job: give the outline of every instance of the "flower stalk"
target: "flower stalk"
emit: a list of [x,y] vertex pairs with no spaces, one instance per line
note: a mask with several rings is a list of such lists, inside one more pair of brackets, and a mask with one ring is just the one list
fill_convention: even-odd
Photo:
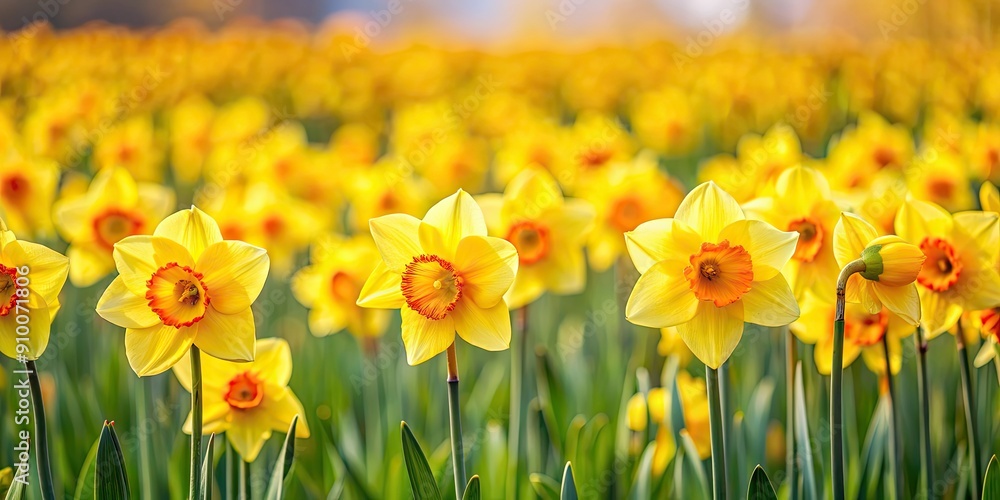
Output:
[[726,463],[725,442],[723,430],[721,397],[720,390],[718,369],[706,366],[706,376],[708,399],[710,410],[710,422],[714,500],[725,500],[727,496],[727,480]]
[[971,376],[963,328],[959,320],[955,337],[958,354],[967,430],[967,439],[969,443],[970,463],[972,470],[972,488],[973,498],[980,498],[980,488],[982,484],[979,462],[978,438],[976,416],[976,410],[973,398],[973,392]]
[[933,469],[930,440],[929,413],[929,395],[926,364],[926,357],[927,345],[923,339],[922,328],[918,326],[913,337],[917,354],[918,396],[921,409],[919,421],[921,430],[920,437],[920,457],[921,467],[923,471],[921,488],[924,492],[927,498],[932,498],[933,478]]
[[520,479],[519,468],[520,460],[515,459],[519,456],[521,436],[523,379],[527,345],[528,304],[517,311],[517,324],[516,330],[519,334],[511,353],[510,404],[510,425],[508,439],[507,490],[509,496],[517,497],[520,491]]
[[895,482],[896,498],[903,498],[905,489],[902,470],[902,458],[901,443],[899,435],[900,423],[898,413],[895,406],[896,398],[892,373],[890,353],[888,343],[887,332],[883,330],[882,343],[885,360],[885,374],[889,396],[890,426],[890,459]]
[[797,346],[795,337],[791,329],[784,327],[786,346],[786,461],[786,469],[791,500],[797,500],[799,491],[798,484],[798,475],[794,427],[794,376],[796,361],[796,352]]
[[192,344],[190,353],[192,376],[191,402],[192,406],[192,428],[190,458],[190,477],[189,498],[197,498],[201,481],[201,450],[203,415],[202,378],[200,349]]
[[843,500],[845,496],[845,481],[843,447],[843,422],[842,399],[843,364],[846,293],[846,288],[848,280],[853,274],[866,272],[866,262],[862,259],[858,259],[848,263],[842,270],[837,281],[836,298],[836,308],[834,326],[834,343],[831,378],[831,399],[830,410],[831,432],[831,460],[833,495],[834,500]]
[[44,500],[55,500],[54,483],[52,475],[49,454],[47,431],[42,393],[37,371],[34,360],[27,360],[25,366],[29,381],[35,427],[35,438],[37,443],[36,458],[36,465],[38,469],[41,494]]
[[463,498],[466,481],[466,475],[464,459],[464,448],[460,413],[459,378],[455,343],[452,343],[447,349],[447,378],[449,397],[450,430],[456,498]]

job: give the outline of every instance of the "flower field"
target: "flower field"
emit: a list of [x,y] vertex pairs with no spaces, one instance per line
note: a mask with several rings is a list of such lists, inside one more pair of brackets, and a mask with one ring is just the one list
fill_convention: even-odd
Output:
[[987,36],[908,37],[725,35],[704,48],[665,41],[487,50],[444,40],[378,50],[338,25],[235,20],[215,29],[181,19],[154,30],[95,23],[64,30],[37,22],[0,37],[0,431],[0,490],[9,498],[276,498],[602,498],[1000,498],[1000,193],[1000,52]]

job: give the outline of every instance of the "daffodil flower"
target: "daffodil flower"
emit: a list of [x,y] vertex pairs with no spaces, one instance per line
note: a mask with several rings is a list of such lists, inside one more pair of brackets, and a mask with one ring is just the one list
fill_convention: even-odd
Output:
[[834,250],[838,263],[842,267],[865,256],[868,269],[863,273],[852,274],[846,282],[845,295],[846,302],[859,303],[871,314],[878,314],[884,305],[888,310],[915,327],[920,322],[921,312],[916,287],[913,282],[924,261],[917,251],[901,238],[893,235],[879,236],[873,226],[858,216],[850,213],[843,213],[834,230]]
[[17,239],[14,233],[8,229],[4,221],[0,220],[0,352],[13,359],[28,360],[38,359],[46,348],[49,341],[52,321],[60,306],[58,296],[64,285],[69,271],[69,262],[66,257],[42,245]]
[[524,171],[509,184],[503,195],[484,195],[476,198],[483,210],[489,231],[496,236],[501,236],[513,244],[518,253],[519,264],[517,276],[504,298],[510,308],[519,308],[535,300],[547,291],[562,295],[579,293],[585,288],[586,266],[583,253],[583,246],[593,223],[594,211],[590,203],[577,199],[565,199],[554,178],[544,170],[533,168]]
[[[256,358],[251,362],[233,362],[207,356],[202,363],[203,374],[202,381],[204,398],[203,433],[223,433],[245,462],[254,462],[264,444],[274,431],[286,432],[294,416],[299,415],[295,438],[308,438],[310,434],[302,404],[288,386],[292,371],[292,356],[288,343],[284,339],[270,338],[258,341]],[[173,366],[173,372],[182,386],[188,391],[192,391],[192,371],[187,358],[191,355],[186,353],[182,361]],[[185,433],[192,433],[192,415],[189,414],[183,428]]]
[[157,223],[169,214],[174,205],[174,196],[172,190],[159,184],[137,183],[124,168],[107,168],[97,173],[86,194],[65,198],[57,202],[53,209],[56,226],[65,239],[71,243],[66,253],[70,260],[70,280],[76,287],[88,287],[115,269],[115,263],[112,255],[115,243],[128,236],[151,232]]
[[768,326],[788,325],[799,316],[799,308],[788,284],[779,271],[793,255],[796,249],[797,233],[780,231],[765,222],[746,219],[737,202],[712,181],[696,187],[681,203],[673,219],[659,219],[644,223],[626,235],[626,242],[633,262],[641,274],[626,305],[626,317],[635,324],[656,328],[675,326],[694,355],[711,368],[716,369],[728,358],[742,337],[745,322]]
[[488,236],[483,212],[470,195],[460,190],[432,207],[422,220],[401,213],[371,219],[371,233],[382,258],[361,290],[357,303],[363,307],[401,309],[402,335],[409,365],[419,364],[442,352],[454,343],[456,333],[471,344],[489,351],[505,350],[509,347],[511,330],[508,306],[503,299],[517,272],[518,256],[514,246],[506,240]]
[[265,250],[240,241],[223,240],[218,224],[201,210],[194,207],[170,215],[158,225],[152,235],[129,236],[115,244],[113,255],[119,272],[98,302],[97,311],[103,318],[125,329],[126,355],[133,370],[140,376],[154,375],[168,370],[180,360],[193,344],[211,356],[232,361],[253,361],[255,351],[255,328],[251,305],[261,291],[268,272],[269,260]]
[[923,316],[921,323],[927,333],[927,338],[931,339],[953,327],[958,321],[963,311],[974,311],[988,309],[1000,305],[1000,275],[997,271],[998,249],[1000,242],[1000,226],[997,214],[982,212],[961,212],[953,216],[939,206],[928,202],[910,199],[906,201],[897,214],[895,225],[899,235],[919,246],[926,258],[916,277]]

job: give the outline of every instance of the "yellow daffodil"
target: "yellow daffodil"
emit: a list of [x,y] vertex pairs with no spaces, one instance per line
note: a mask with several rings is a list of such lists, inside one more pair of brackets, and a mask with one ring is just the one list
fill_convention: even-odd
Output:
[[974,360],[974,364],[977,368],[985,365],[995,359],[1000,351],[1000,308],[996,307],[977,313],[977,318],[980,328],[978,329],[983,340],[981,347]]
[[193,344],[211,356],[232,361],[253,361],[255,349],[255,328],[251,305],[262,289],[269,267],[269,258],[264,250],[240,241],[224,240],[217,222],[196,207],[170,215],[158,225],[152,235],[129,236],[115,244],[113,255],[119,274],[109,286],[97,304],[97,313],[110,322],[125,328],[126,355],[133,370],[138,376],[154,375],[168,370],[180,360]]
[[[251,362],[233,362],[206,356],[202,361],[203,433],[223,433],[245,462],[253,462],[273,431],[286,432],[295,416],[299,416],[295,437],[308,438],[310,434],[302,404],[288,386],[292,371],[291,351],[285,339],[269,338],[260,340],[257,345],[257,357]],[[179,382],[190,393],[192,389],[192,377],[188,353],[172,369]],[[192,415],[188,414],[183,432],[192,433]]]
[[801,299],[808,289],[821,296],[827,296],[835,288],[839,267],[833,253],[833,231],[841,212],[837,204],[832,201],[830,188],[824,176],[816,170],[806,167],[793,167],[781,173],[776,182],[774,196],[761,198],[749,202],[743,207],[750,218],[763,220],[778,228],[799,233],[795,251],[783,271],[788,278],[796,297]]
[[[914,333],[912,326],[885,308],[875,314],[871,314],[859,304],[850,303],[845,306],[845,317],[843,367],[849,367],[860,355],[871,371],[880,375],[885,373],[885,349],[882,343],[884,334],[888,343],[892,373],[897,374],[901,366],[902,352],[900,340]],[[801,302],[802,316],[790,326],[792,331],[802,342],[815,345],[814,354],[815,364],[820,374],[828,375],[832,372],[834,323],[835,307],[831,301],[818,299],[815,295],[810,294]]]
[[634,162],[619,165],[593,176],[580,191],[579,196],[593,204],[596,213],[595,224],[587,243],[588,259],[591,269],[603,271],[611,267],[626,250],[623,235],[628,231],[634,230],[640,223],[657,218],[672,217],[683,196],[683,191],[679,183],[657,167],[654,159],[647,155],[640,155]]
[[868,111],[861,113],[856,127],[846,129],[840,136],[832,140],[827,160],[829,167],[827,171],[832,184],[839,186],[867,187],[875,173],[883,169],[901,170],[908,165],[914,154],[914,144],[910,133],[904,126],[890,124],[881,116],[873,112]]
[[494,162],[494,179],[500,185],[505,186],[524,170],[530,168],[542,168],[552,174],[562,186],[572,185],[575,175],[570,165],[569,153],[563,146],[568,140],[566,130],[546,121],[532,123],[524,128],[520,128],[503,137],[496,152]]
[[745,322],[769,326],[787,325],[798,317],[799,311],[792,291],[780,271],[796,251],[797,233],[780,231],[765,222],[746,219],[742,210],[734,199],[711,181],[695,188],[681,203],[673,219],[658,219],[644,223],[626,234],[626,243],[633,262],[641,274],[626,305],[626,317],[635,324],[657,328],[675,326],[694,355],[711,368],[717,368],[726,361],[742,337]]
[[381,257],[368,234],[349,238],[337,235],[319,238],[311,250],[310,265],[299,270],[291,279],[292,291],[298,301],[310,309],[309,318],[309,329],[315,336],[325,336],[346,329],[352,334],[360,338],[376,337],[383,334],[389,319],[388,311],[361,308],[356,303],[363,285]]
[[914,281],[924,261],[911,244],[896,236],[879,236],[872,225],[858,216],[850,213],[843,213],[834,230],[834,253],[841,268],[860,258],[864,258],[868,267],[865,272],[852,274],[846,283],[845,294],[847,302],[860,303],[869,314],[878,314],[884,305],[888,310],[910,324],[915,326],[919,323],[921,315],[920,303]]
[[205,96],[194,95],[185,99],[172,108],[169,115],[170,144],[171,148],[170,161],[175,176],[180,183],[193,184],[201,177],[203,168],[213,146],[212,125],[216,111],[214,105]]
[[150,116],[135,115],[111,128],[94,146],[94,163],[99,168],[122,167],[129,171],[136,180],[144,182],[159,182],[162,178],[163,146]]
[[67,278],[69,262],[66,257],[42,245],[17,239],[14,233],[0,219],[0,310],[0,352],[11,358],[33,360],[41,356],[49,342],[51,323],[60,306],[58,296]]
[[917,199],[931,202],[941,206],[950,211],[966,210],[972,208],[974,202],[973,195],[969,187],[970,182],[968,176],[967,161],[956,153],[940,149],[928,148],[915,158],[904,170],[909,192]]
[[518,272],[513,284],[504,298],[510,308],[519,308],[535,300],[546,291],[561,295],[580,293],[584,288],[586,276],[586,265],[583,254],[583,246],[594,221],[594,209],[588,202],[573,198],[564,199],[558,184],[547,172],[538,167],[521,172],[507,187],[503,195],[484,195],[477,198],[484,214],[489,232],[510,241],[517,250],[519,262]]
[[740,202],[747,202],[756,195],[761,187],[771,186],[781,172],[800,163],[804,158],[799,140],[793,129],[786,125],[779,124],[774,126],[762,136],[752,134],[743,136],[739,141],[736,159],[724,154],[708,160],[700,167],[698,177],[700,182],[715,181]]
[[983,211],[1000,214],[1000,192],[992,182],[986,181],[981,186],[979,194],[980,204]]
[[675,356],[679,357],[679,366],[687,366],[692,354],[675,327],[660,328],[661,338],[657,345],[657,351],[659,355],[664,357]]
[[692,377],[687,371],[682,370],[677,374],[676,383],[683,414],[684,428],[694,443],[700,458],[704,460],[710,457],[712,453],[709,414],[709,407],[705,379]]
[[689,94],[676,86],[660,90],[646,92],[637,96],[631,111],[631,121],[636,137],[645,146],[663,154],[672,156],[688,154],[701,143],[702,131],[701,117]]
[[646,400],[645,396],[641,393],[635,393],[628,401],[626,407],[627,425],[629,429],[635,432],[642,432],[646,430],[648,422],[648,414]]
[[931,339],[955,325],[963,311],[985,310],[1000,305],[1000,276],[997,271],[998,249],[1000,242],[1000,226],[997,214],[984,212],[961,212],[953,216],[936,204],[912,199],[906,201],[897,215],[895,226],[900,236],[917,244],[926,258],[916,278],[923,315],[921,323],[927,332],[927,338]]
[[14,153],[6,159],[0,158],[0,207],[11,230],[23,236],[37,237],[50,235],[53,226],[51,212],[60,175],[59,166],[53,161],[43,158],[29,159]]
[[977,179],[987,179],[995,181],[1000,180],[1000,125],[984,122],[969,128],[963,139],[963,156],[968,160],[970,170]]
[[419,364],[444,351],[454,342],[456,333],[471,344],[493,352],[509,348],[511,329],[508,307],[503,298],[517,274],[518,257],[514,246],[504,239],[487,236],[486,224],[481,209],[469,194],[460,190],[432,207],[422,219],[402,214],[388,215],[370,220],[371,232],[382,258],[363,287],[357,303],[363,307],[401,309],[402,335],[409,365]]
[[125,168],[116,167],[101,170],[95,177],[88,191],[84,194],[59,200],[53,208],[56,225],[65,240],[70,242],[67,254],[71,262],[70,279],[76,287],[88,287],[114,270],[115,263],[112,255],[115,243],[128,236],[149,233],[174,207],[174,194],[169,188],[156,184],[136,183]]
[[431,191],[426,180],[411,175],[411,168],[400,158],[384,157],[369,168],[355,172],[347,189],[347,194],[350,203],[348,217],[352,229],[367,232],[370,219],[394,213],[401,213],[415,216],[425,212],[430,205],[427,192]]

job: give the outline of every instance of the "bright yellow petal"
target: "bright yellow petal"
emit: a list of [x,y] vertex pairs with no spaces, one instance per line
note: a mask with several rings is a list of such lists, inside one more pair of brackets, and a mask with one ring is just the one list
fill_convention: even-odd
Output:
[[650,268],[640,276],[633,289],[627,303],[625,313],[628,320],[634,324],[655,328],[660,328],[678,325],[692,320],[700,306],[685,277],[681,268],[668,261],[661,261]]
[[872,225],[857,215],[844,212],[834,228],[833,248],[838,265],[842,268],[851,262],[860,258],[863,250],[867,247],[869,242],[878,236],[877,232]]
[[481,308],[473,303],[465,302],[460,303],[452,313],[455,328],[459,336],[470,344],[488,351],[500,351],[509,348],[511,335],[511,322],[507,304],[501,301],[489,308]]
[[831,335],[832,329],[832,320],[835,311],[833,305],[817,298],[811,294],[807,294],[801,304],[801,315],[790,327],[792,331],[799,340],[808,344],[816,344]]
[[72,244],[67,250],[67,256],[70,262],[69,273],[70,282],[77,288],[84,288],[89,287],[115,270],[115,264],[111,253],[92,244]]
[[250,307],[261,291],[266,280],[270,262],[267,252],[263,249],[240,241],[222,241],[211,245],[204,250],[195,266],[195,270],[203,274],[212,307],[224,314],[234,314]]
[[987,340],[982,343],[981,347],[974,360],[974,365],[978,368],[984,366],[993,360],[996,356],[997,351],[996,346],[996,342],[992,340]]
[[713,182],[709,181],[698,186],[685,197],[675,212],[675,218],[683,222],[701,236],[703,241],[718,242],[720,233],[723,228],[736,221],[744,219],[744,213],[734,198]]
[[53,206],[53,220],[58,230],[65,240],[72,242],[85,238],[92,233],[93,229],[90,223],[90,203],[86,196],[78,196],[56,202]]
[[401,327],[404,346],[407,356],[407,361],[411,366],[419,364],[446,350],[455,341],[455,324],[451,315],[440,320],[430,320],[405,306],[401,311],[402,322]]
[[403,271],[404,267],[412,261],[414,257],[424,253],[419,240],[419,228],[421,221],[411,216],[403,214],[392,214],[369,220],[369,224],[372,236],[377,247],[387,268],[399,274]]
[[253,368],[261,378],[280,386],[286,386],[291,378],[292,370],[292,358],[290,346],[286,340],[279,338],[264,338],[257,341],[256,356],[253,363]]
[[136,329],[128,328],[125,333],[126,355],[133,370],[139,377],[159,374],[169,369],[179,361],[190,348],[193,338],[194,331],[190,328],[184,328],[178,329],[174,327],[160,324],[148,328]]
[[982,185],[979,193],[980,203],[983,210],[989,212],[1000,213],[1000,192],[992,182],[986,181]]
[[208,355],[224,360],[240,362],[254,360],[255,352],[256,333],[252,309],[246,308],[235,314],[225,314],[213,309],[213,303],[202,319],[190,328],[195,331],[194,338],[194,343]]
[[951,215],[938,205],[920,200],[908,199],[900,207],[896,215],[894,226],[898,235],[912,244],[919,245],[926,236],[945,236],[951,232],[953,224]]
[[503,299],[511,309],[518,309],[534,301],[543,295],[546,289],[546,284],[540,269],[533,266],[525,266],[520,268],[510,288],[504,296]]
[[243,412],[232,412],[233,417],[229,427],[225,433],[227,438],[239,455],[245,462],[252,462],[256,459],[272,431],[270,421],[265,413],[258,411],[247,411]]
[[311,265],[303,268],[298,271],[291,277],[290,284],[291,290],[297,301],[307,308],[311,308],[315,307],[319,294],[319,290],[326,278],[321,272],[319,266]]
[[422,221],[434,227],[440,232],[444,248],[455,249],[463,238],[470,236],[487,236],[487,231],[484,217],[480,208],[469,194],[462,190],[457,192],[434,205],[426,214]]
[[194,267],[194,262],[187,250],[178,243],[167,238],[143,235],[127,237],[116,243],[113,255],[120,276],[127,287],[135,293],[144,295],[147,290],[147,282],[157,269],[173,261],[182,266]]
[[1000,259],[1000,225],[997,213],[989,212],[970,211],[954,214],[953,218],[955,227],[956,245],[973,247],[985,254],[985,258],[989,263],[994,264]]
[[187,249],[193,259],[198,259],[206,247],[223,240],[222,234],[216,221],[195,206],[190,209],[178,211],[164,219],[156,228],[153,235],[168,238],[177,242]]
[[30,287],[32,292],[40,294],[46,302],[55,302],[65,283],[69,272],[69,259],[65,256],[40,244],[24,241],[18,241],[4,247],[5,254],[11,255],[17,252],[9,252],[16,247],[20,249],[21,254],[15,257],[14,263],[18,265],[28,265],[30,269],[29,273]]
[[295,437],[302,439],[308,438],[310,434],[305,411],[300,401],[289,388],[284,387],[273,391],[279,393],[269,400],[262,402],[260,409],[267,419],[271,429],[285,434],[289,428],[294,417],[299,417],[296,427]]
[[706,365],[716,369],[728,359],[738,344],[743,334],[744,322],[742,316],[742,303],[738,301],[723,308],[718,308],[710,301],[699,301],[697,310],[692,319],[688,322],[677,325],[678,332],[694,355]]
[[97,303],[96,312],[104,319],[120,327],[141,329],[151,327],[161,322],[160,318],[151,310],[148,300],[143,296],[138,295],[129,290],[121,277],[116,277],[107,288]]
[[703,241],[700,236],[682,222],[676,219],[657,219],[640,224],[635,230],[625,233],[625,244],[633,263],[640,273],[644,273],[657,262],[665,260],[674,260],[687,262],[690,257],[698,252]]
[[499,236],[503,235],[505,232],[502,215],[503,206],[504,204],[503,195],[496,193],[489,193],[476,196],[475,201],[483,213],[487,228],[490,233]]
[[[221,401],[211,402],[205,401],[202,414],[203,426],[202,431],[207,434],[224,432],[228,429],[229,425],[225,418],[230,414],[231,408],[228,403]],[[190,411],[182,428],[183,432],[189,435],[192,433],[192,414]],[[175,374],[178,367],[185,365],[184,360],[174,366]],[[190,385],[184,387],[190,392]]]
[[719,236],[719,240],[728,240],[730,244],[742,246],[750,255],[753,267],[753,280],[758,281],[769,280],[778,274],[794,253],[798,237],[798,232],[782,232],[765,222],[754,220],[741,220],[727,226],[722,230]]
[[348,326],[349,322],[349,318],[344,309],[335,306],[327,305],[322,305],[310,309],[308,316],[308,321],[310,332],[315,336],[324,336],[340,332]]
[[398,309],[405,306],[405,300],[401,291],[401,274],[390,270],[384,262],[380,261],[367,279],[361,290],[357,303],[360,307],[390,309]]
[[[34,300],[30,300],[27,306],[27,315],[28,321],[26,325],[28,331],[28,335],[21,335],[17,333],[17,327],[22,326],[17,320],[17,315],[12,312],[6,316],[0,318],[0,352],[13,359],[18,359],[18,354],[29,360],[37,360],[44,352],[49,342],[53,317],[58,308],[58,302],[49,307],[40,297]],[[18,343],[26,346],[18,349]]]
[[891,312],[910,324],[916,327],[920,322],[920,301],[917,290],[916,285],[912,284],[903,286],[896,287],[882,286],[877,283],[873,283],[873,289],[880,302]]
[[921,312],[920,319],[921,325],[925,331],[926,340],[930,340],[950,329],[959,321],[962,311],[962,307],[956,303],[948,300],[942,294],[921,288],[919,290]]
[[497,304],[510,287],[518,270],[518,256],[515,247],[504,239],[492,237],[471,236],[461,240],[457,248],[455,266],[463,281],[462,293],[473,300],[479,307],[490,308]]
[[92,206],[104,207],[109,206],[121,206],[130,207],[135,205],[138,201],[137,185],[130,173],[125,169],[120,167],[102,168],[95,176],[88,190],[88,197]]
[[798,318],[800,313],[798,305],[791,289],[782,275],[778,274],[767,281],[753,281],[750,290],[739,299],[743,302],[744,321],[763,326],[775,327],[790,324]]
[[828,182],[822,174],[816,170],[808,167],[796,166],[785,170],[780,174],[775,184],[775,190],[782,199],[782,204],[783,209],[793,213],[802,214],[809,213],[812,207],[818,200],[829,199],[831,194]]
[[595,210],[592,204],[582,199],[569,198],[564,200],[562,207],[558,211],[552,212],[547,216],[551,224],[551,229],[554,239],[569,243],[584,242],[593,229],[595,218]]

